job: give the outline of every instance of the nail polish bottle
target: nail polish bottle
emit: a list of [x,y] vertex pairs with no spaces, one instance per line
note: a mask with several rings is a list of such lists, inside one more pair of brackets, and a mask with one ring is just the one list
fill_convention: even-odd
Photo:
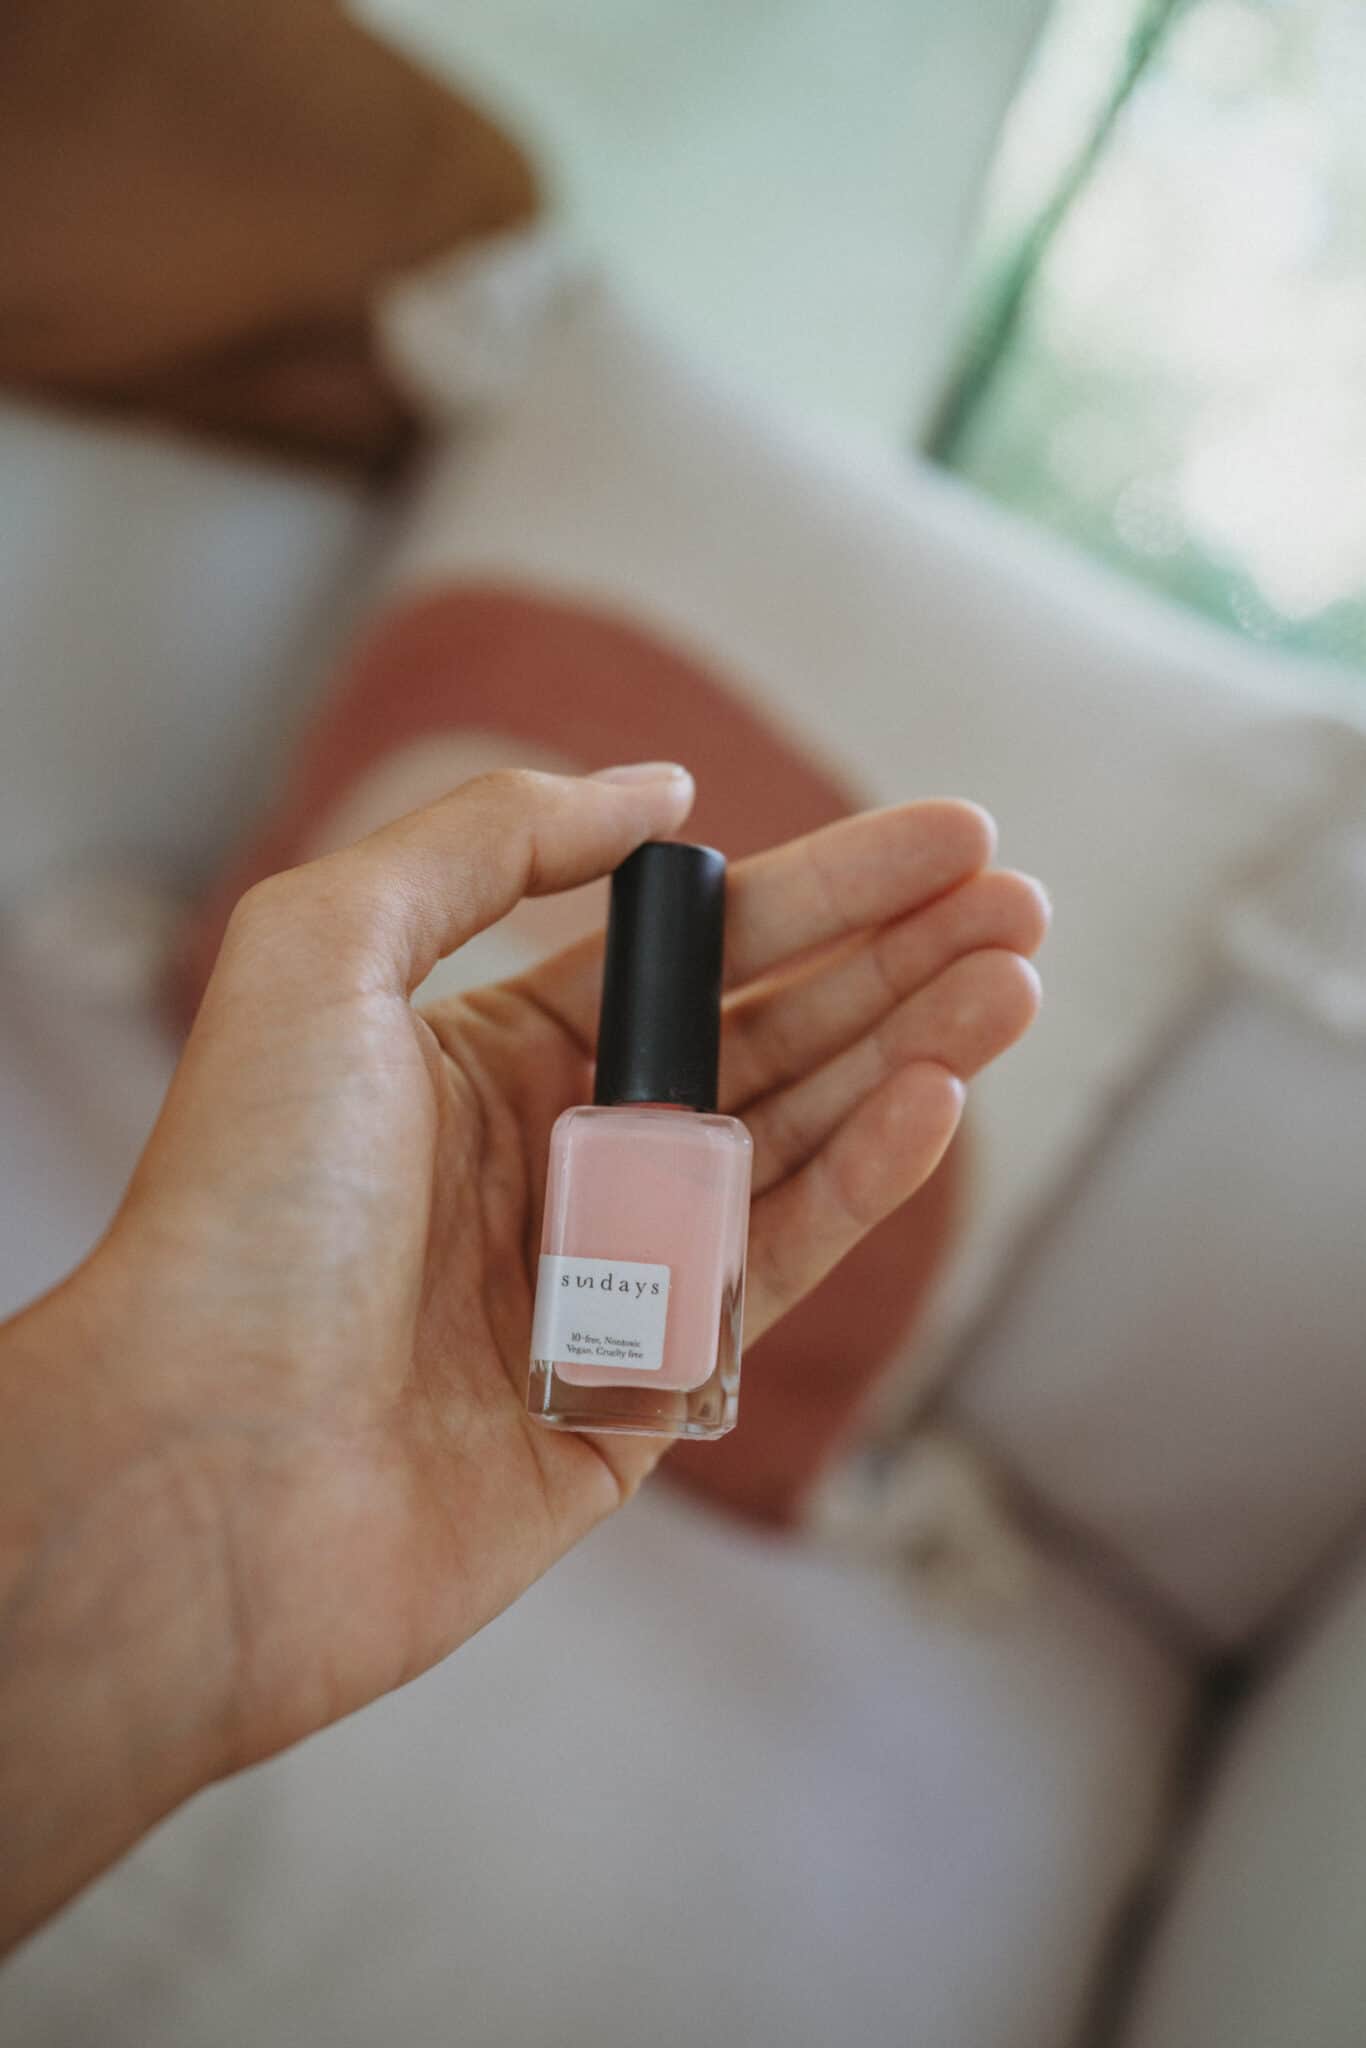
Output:
[[751,1157],[750,1137],[738,1119],[716,1114],[726,863],[710,848],[659,841],[638,848],[613,876],[605,961],[594,1103],[562,1113],[551,1136],[527,1406],[543,1423],[572,1430],[711,1439],[733,1428],[737,1414]]

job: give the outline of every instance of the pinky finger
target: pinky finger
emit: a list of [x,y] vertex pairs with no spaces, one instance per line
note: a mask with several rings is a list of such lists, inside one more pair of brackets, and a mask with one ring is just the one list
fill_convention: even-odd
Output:
[[962,1082],[938,1062],[923,1060],[898,1070],[857,1106],[802,1168],[760,1196],[752,1212],[745,1327],[745,1343],[753,1342],[815,1286],[873,1228],[917,1192],[941,1160],[960,1122],[965,1094]]

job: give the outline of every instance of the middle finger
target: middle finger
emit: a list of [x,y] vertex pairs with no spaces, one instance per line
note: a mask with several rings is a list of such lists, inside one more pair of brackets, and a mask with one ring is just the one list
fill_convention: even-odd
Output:
[[1028,957],[1045,937],[1050,913],[1042,888],[1030,878],[1007,870],[976,876],[916,912],[814,962],[786,978],[757,985],[727,1000],[723,1028],[720,1103],[725,1112],[742,1116],[750,1101],[796,1080],[862,1037],[908,997],[961,957],[976,950],[1001,949]]

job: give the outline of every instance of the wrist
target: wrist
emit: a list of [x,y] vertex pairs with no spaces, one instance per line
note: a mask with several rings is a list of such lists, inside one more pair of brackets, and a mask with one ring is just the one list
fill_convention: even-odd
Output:
[[60,1289],[0,1331],[0,1832],[7,1841],[7,1877],[0,1903],[0,1947],[27,1931],[175,1806],[227,1768],[234,1672],[216,1507],[211,1491],[159,1436],[139,1398],[137,1362],[123,1345],[98,1255]]

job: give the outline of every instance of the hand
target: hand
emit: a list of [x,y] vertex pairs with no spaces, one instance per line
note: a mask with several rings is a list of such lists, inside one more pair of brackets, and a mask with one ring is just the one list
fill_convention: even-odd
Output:
[[[62,1365],[43,1377],[49,1432],[98,1444],[69,1460],[52,1554],[66,1594],[29,1594],[29,1634],[10,1649],[32,1673],[56,1638],[64,1647],[42,1738],[66,1771],[90,1729],[60,1727],[91,1660],[107,1659],[92,1709],[117,1726],[116,1769],[102,1772],[101,1801],[124,1793],[120,1819],[102,1836],[101,1861],[197,1783],[265,1756],[421,1671],[476,1631],[640,1483],[662,1446],[645,1438],[572,1436],[543,1429],[524,1409],[537,1234],[549,1129],[560,1110],[588,1098],[602,941],[587,941],[511,982],[416,1012],[408,998],[436,962],[528,895],[569,888],[608,871],[645,839],[677,830],[692,800],[683,770],[643,767],[583,780],[517,773],[486,776],[350,848],[261,884],[239,906],[162,1115],[107,1241],[48,1313],[63,1316]],[[737,866],[730,881],[721,1107],[746,1119],[756,1152],[746,1337],[760,1334],[932,1171],[956,1127],[967,1077],[1023,1031],[1036,1009],[1036,977],[1019,953],[1043,933],[1040,892],[1020,877],[986,873],[993,831],[975,807],[938,801],[857,817]],[[23,1725],[26,1782],[59,1796]],[[84,1333],[99,1348],[98,1371],[72,1366]],[[23,1408],[3,1439],[13,1445],[36,1426]],[[70,1825],[96,1835],[88,1799]]]
[[0,15],[0,212],[5,224],[0,270],[0,380],[42,395],[159,415],[191,426],[361,464],[382,463],[400,450],[410,423],[378,360],[371,331],[372,300],[386,278],[477,237],[525,222],[537,204],[532,171],[514,143],[456,93],[370,33],[332,0],[14,0]]

